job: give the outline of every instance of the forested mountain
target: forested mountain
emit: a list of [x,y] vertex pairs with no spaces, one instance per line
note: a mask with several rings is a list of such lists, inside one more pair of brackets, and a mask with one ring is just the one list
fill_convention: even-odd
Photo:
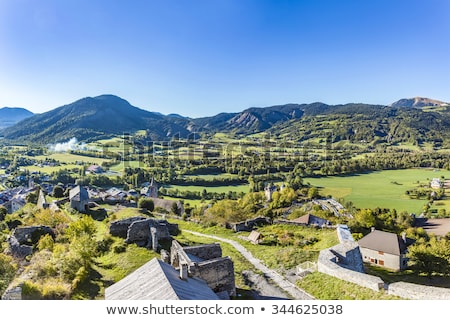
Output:
[[313,141],[319,139],[328,139],[332,142],[346,141],[354,143],[362,143],[370,144],[387,143],[391,144],[404,143],[419,145],[426,142],[438,147],[443,145],[450,146],[450,113],[446,111],[437,112],[425,111],[414,108],[410,108],[353,104],[348,104],[333,107],[326,110],[321,114],[316,116],[306,116],[296,121],[285,122],[271,128],[268,132],[277,136],[294,137],[300,141]]
[[0,129],[8,127],[13,125],[26,118],[33,116],[33,113],[23,108],[18,108],[2,107],[4,108],[0,108]]
[[95,97],[87,97],[47,112],[30,117],[13,126],[1,130],[0,134],[6,141],[23,142],[52,143],[66,141],[74,137],[81,141],[88,141],[120,135],[126,133],[132,134],[139,130],[146,130],[148,140],[168,140],[176,136],[187,137],[195,132],[202,133],[224,132],[244,135],[266,131],[277,136],[283,136],[300,141],[309,141],[326,138],[335,141],[363,142],[374,144],[383,142],[392,144],[406,142],[413,144],[430,143],[437,146],[450,143],[450,117],[449,106],[440,101],[424,98],[402,99],[389,106],[382,105],[358,104],[328,105],[320,102],[309,104],[289,104],[258,108],[250,108],[238,113],[221,113],[216,116],[193,119],[174,114],[166,115],[141,109],[131,105],[124,99],[111,95],[103,95]]
[[66,141],[74,137],[81,141],[109,137],[126,133],[133,133],[138,130],[146,129],[152,139],[166,139],[177,133],[185,136],[189,133],[186,127],[187,120],[182,121],[182,126],[169,117],[134,107],[125,100],[113,95],[102,95],[95,97],[87,97],[44,113],[35,115],[22,121],[14,126],[4,129],[0,133],[6,139],[25,142],[30,141],[42,143],[50,143]]

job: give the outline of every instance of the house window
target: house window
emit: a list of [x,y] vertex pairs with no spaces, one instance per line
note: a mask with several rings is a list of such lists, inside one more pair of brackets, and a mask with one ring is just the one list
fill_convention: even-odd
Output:
[[384,255],[384,252],[382,251],[378,251],[379,256],[380,255]]
[[384,261],[383,260],[379,260],[379,264],[380,266],[384,266]]

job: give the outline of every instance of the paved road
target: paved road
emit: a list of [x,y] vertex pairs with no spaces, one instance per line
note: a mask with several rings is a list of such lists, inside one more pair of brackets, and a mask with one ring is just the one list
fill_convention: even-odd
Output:
[[211,235],[204,234],[197,232],[184,229],[183,228],[183,232],[188,232],[200,236],[207,237],[215,239],[219,241],[225,242],[230,244],[237,250],[251,263],[258,269],[264,273],[266,277],[271,279],[283,290],[290,294],[294,299],[299,300],[311,300],[315,299],[314,297],[300,289],[284,277],[275,271],[266,267],[260,260],[255,258],[247,249],[235,241]]

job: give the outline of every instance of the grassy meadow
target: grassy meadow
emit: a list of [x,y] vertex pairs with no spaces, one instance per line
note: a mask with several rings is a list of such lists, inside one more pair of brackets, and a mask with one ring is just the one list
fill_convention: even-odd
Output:
[[[426,183],[433,178],[448,177],[448,171],[443,170],[423,169],[406,169],[404,170],[391,170],[379,171],[362,174],[357,174],[346,176],[339,176],[319,178],[305,178],[304,181],[318,187],[322,195],[330,195],[337,199],[342,198],[349,201],[352,201],[355,206],[361,208],[394,208],[398,211],[407,211],[411,213],[419,213],[426,200],[422,200],[410,199],[405,193],[406,191],[417,187],[421,183]],[[443,207],[450,211],[450,202],[439,201],[445,204]]]

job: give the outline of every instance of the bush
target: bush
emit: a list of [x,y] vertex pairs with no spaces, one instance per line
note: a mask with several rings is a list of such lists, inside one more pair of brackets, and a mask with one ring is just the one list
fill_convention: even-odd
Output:
[[110,251],[111,246],[114,242],[114,240],[111,235],[106,235],[102,240],[97,242],[97,251],[100,253],[105,253],[109,251]]
[[138,207],[144,209],[146,209],[151,212],[154,210],[154,203],[152,199],[143,197],[144,198],[140,198],[138,202]]
[[0,295],[3,294],[4,290],[6,289],[10,282],[13,278],[17,268],[13,261],[14,260],[10,257],[1,253],[0,254]]
[[41,251],[45,249],[47,249],[51,251],[53,250],[54,242],[53,238],[49,234],[45,234],[47,235],[42,236],[39,241],[37,245],[37,246],[40,252]]
[[26,280],[22,285],[22,295],[23,299],[28,300],[37,300],[42,299],[42,294],[41,287],[37,284],[29,280]]
[[50,299],[52,300],[69,298],[67,297],[70,295],[71,289],[69,284],[55,278],[50,278],[42,285],[42,289],[41,290],[43,299]]
[[121,244],[117,244],[113,246],[113,249],[114,253],[122,253],[126,251],[126,244],[122,243]]

